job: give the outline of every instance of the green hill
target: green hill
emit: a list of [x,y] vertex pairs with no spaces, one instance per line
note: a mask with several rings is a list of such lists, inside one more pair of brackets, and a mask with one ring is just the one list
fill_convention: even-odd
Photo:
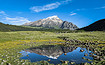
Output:
[[34,30],[36,29],[26,27],[18,26],[14,25],[4,24],[0,22],[0,31],[27,31]]
[[102,20],[97,21],[90,25],[80,29],[80,30],[91,31],[104,31],[105,29],[105,19],[100,19]]

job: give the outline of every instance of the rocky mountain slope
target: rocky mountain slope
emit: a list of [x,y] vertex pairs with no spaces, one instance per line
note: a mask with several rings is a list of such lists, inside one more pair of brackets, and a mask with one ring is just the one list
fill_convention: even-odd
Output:
[[104,31],[105,29],[105,19],[100,19],[102,20],[97,21],[90,25],[83,28],[81,28],[81,30],[90,31]]
[[74,30],[78,28],[77,26],[70,22],[64,21],[62,24],[61,28],[63,29],[67,29]]
[[44,19],[41,19],[37,21],[28,23],[25,23],[24,26],[31,26],[40,27],[49,28],[58,29],[62,28],[63,29],[67,29],[74,30],[78,28],[78,27],[70,22],[67,22],[66,20],[66,22],[62,20],[56,16],[52,16]]

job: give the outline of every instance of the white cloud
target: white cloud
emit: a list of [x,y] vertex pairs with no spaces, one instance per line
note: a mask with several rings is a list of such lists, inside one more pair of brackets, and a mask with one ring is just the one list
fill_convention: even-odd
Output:
[[34,6],[30,8],[31,10],[35,12],[39,12],[47,10],[51,10],[57,8],[61,5],[69,2],[69,1],[73,1],[71,0],[64,0],[66,1],[57,2],[49,4],[42,6]]
[[70,12],[70,16],[76,15],[78,12],[83,11],[88,11],[89,9],[89,11],[93,10],[104,9],[105,9],[105,6],[101,6],[103,7],[91,8],[89,8],[85,9],[87,8],[76,9]]
[[5,14],[5,12],[4,11],[0,11],[0,14]]
[[12,18],[3,11],[0,11],[0,22],[2,22],[8,24],[6,23],[16,25],[21,25],[28,22],[32,22],[30,21],[26,18],[22,17],[14,17]]
[[100,8],[105,8],[105,6],[104,6]]
[[42,6],[35,6],[30,9],[34,11],[37,12],[38,12],[46,10],[51,10],[59,7],[60,3],[58,2],[54,3],[53,3]]
[[82,8],[80,9],[76,9],[70,12],[70,16],[72,16],[78,14],[79,11],[84,11],[89,9]]
[[100,7],[94,8],[95,9],[105,9],[105,6]]
[[4,11],[0,11],[0,15],[4,15],[7,16],[7,15]]
[[73,0],[65,0],[60,2],[62,4],[63,4],[67,3]]
[[22,14],[22,12],[17,12],[18,14]]
[[5,17],[9,16],[3,11],[0,11],[0,22],[3,22]]
[[72,16],[77,14],[78,13],[73,13],[73,11],[70,15]]
[[5,18],[5,22],[7,22],[14,25],[20,25],[25,23],[32,22],[27,19],[28,18],[21,17],[17,17],[13,18],[7,17]]

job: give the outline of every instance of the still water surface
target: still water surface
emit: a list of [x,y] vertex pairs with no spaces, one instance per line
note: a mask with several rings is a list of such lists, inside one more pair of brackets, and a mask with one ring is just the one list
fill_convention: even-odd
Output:
[[[60,60],[74,62],[78,64],[86,62],[90,63],[92,61],[88,61],[81,58],[84,57],[87,59],[93,60],[93,57],[90,57],[89,54],[90,53],[92,52],[85,48],[71,46],[67,47],[62,46],[58,45],[45,45],[43,46],[35,47],[24,50],[20,52],[20,53],[24,56],[20,58],[23,59],[27,59],[31,61],[31,62],[35,62],[39,61],[44,60],[48,61],[49,59],[52,60],[48,62],[51,63],[56,64],[61,63]],[[81,49],[85,50],[82,52],[80,52]],[[84,54],[88,54],[88,56],[84,56]]]

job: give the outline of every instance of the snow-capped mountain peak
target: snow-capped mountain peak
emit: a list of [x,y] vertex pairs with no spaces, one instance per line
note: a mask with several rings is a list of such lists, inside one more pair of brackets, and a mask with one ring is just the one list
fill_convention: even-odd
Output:
[[60,28],[64,29],[68,29],[73,30],[79,28],[77,26],[71,23],[66,21],[66,22],[62,20],[57,16],[55,15],[56,16],[51,16],[44,19],[41,19],[37,21],[24,24],[24,26],[30,26],[41,27],[55,29],[62,29]]
[[57,17],[59,16],[54,15],[56,16],[51,16],[45,19],[61,19]]

